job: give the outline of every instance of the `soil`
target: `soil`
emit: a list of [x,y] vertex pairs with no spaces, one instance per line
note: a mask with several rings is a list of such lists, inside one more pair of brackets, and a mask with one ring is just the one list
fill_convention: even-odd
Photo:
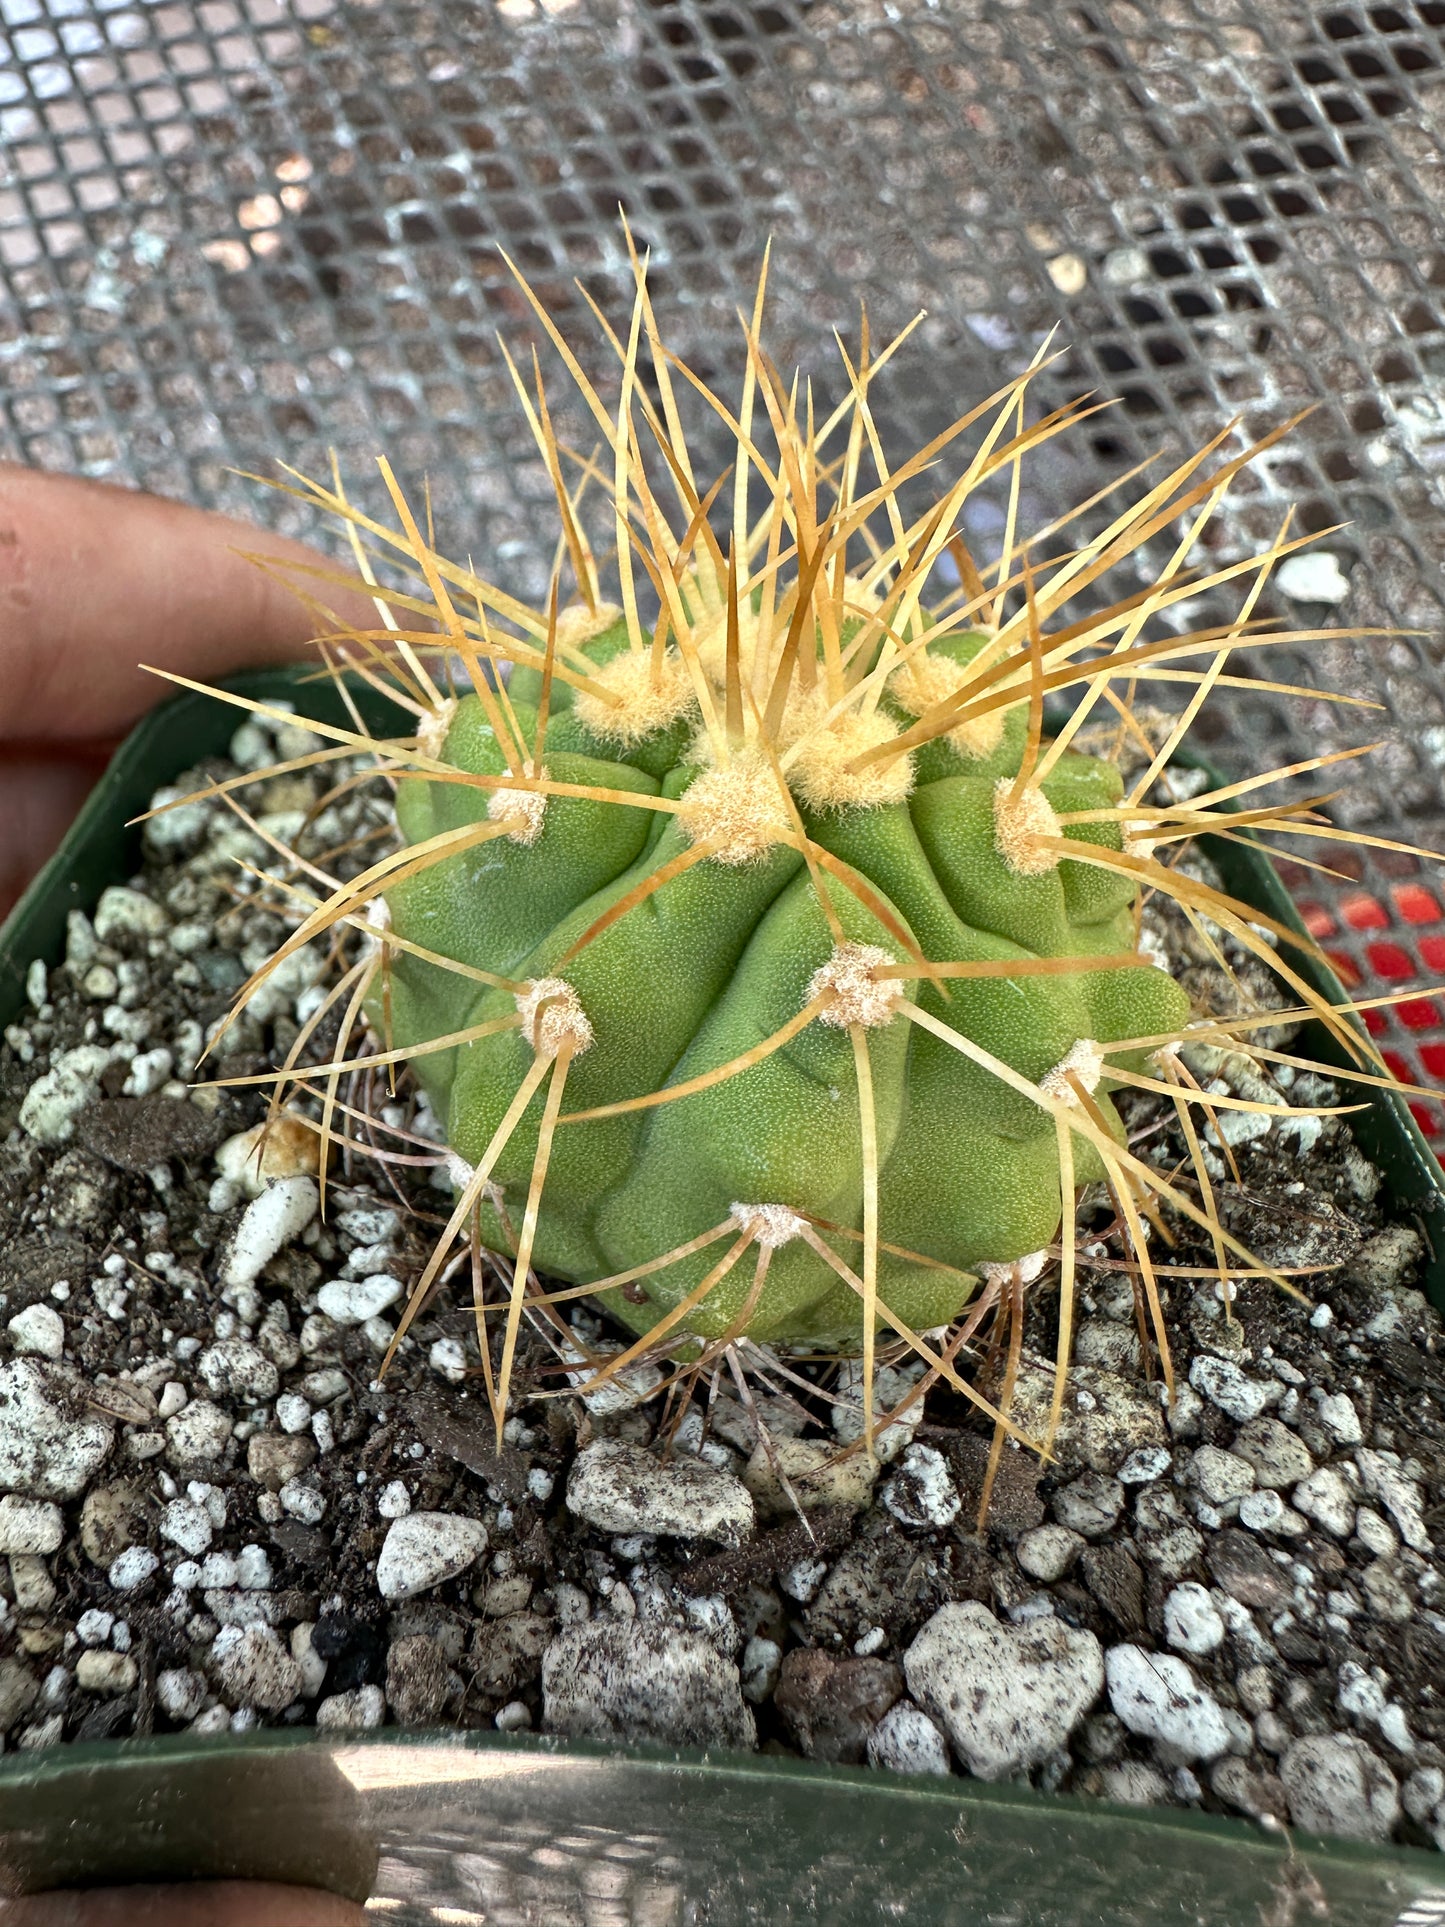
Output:
[[[1445,1535],[1445,1350],[1440,1319],[1413,1284],[1422,1247],[1341,1122],[1224,1113],[1234,1167],[1215,1138],[1208,1165],[1228,1229],[1271,1265],[1300,1269],[1300,1298],[1248,1281],[1227,1306],[1211,1278],[1172,1281],[1163,1296],[1177,1394],[1168,1405],[1108,1204],[1082,1200],[1075,1366],[1053,1460],[1006,1446],[985,1522],[976,1523],[991,1439],[964,1400],[938,1385],[884,1436],[881,1468],[840,1450],[859,1414],[835,1368],[750,1353],[692,1401],[573,1394],[544,1320],[525,1325],[512,1415],[498,1453],[477,1368],[470,1273],[451,1277],[414,1323],[383,1381],[378,1364],[450,1195],[424,1109],[355,1078],[343,1089],[386,1161],[348,1151],[333,1171],[323,1215],[306,1210],[306,1144],[275,1152],[274,1185],[245,1187],[234,1140],[263,1116],[264,1089],[220,1085],[278,1063],[317,1002],[324,957],[305,955],[199,1058],[247,976],[289,933],[277,837],[355,873],[390,833],[385,785],[361,780],[332,803],[306,775],[268,779],[241,793],[250,828],[217,804],[192,804],[152,827],[141,873],[72,921],[66,963],[30,972],[30,1004],[0,1048],[0,1552],[0,1735],[19,1748],[198,1727],[449,1725],[729,1744],[903,1771],[978,1773],[1124,1801],[1180,1805],[1399,1843],[1445,1845],[1445,1608],[1435,1550]],[[1225,1009],[1269,979],[1234,950],[1232,982],[1189,928],[1151,905],[1147,928],[1204,1008]],[[1056,1262],[1029,1285],[1016,1413],[1038,1425],[1047,1408],[1059,1310]],[[1219,1051],[1195,1067],[1254,1100],[1348,1101],[1312,1072],[1270,1092],[1244,1058]],[[191,771],[181,788],[297,753],[305,732],[245,725],[226,763]],[[1187,1158],[1172,1111],[1143,1095],[1127,1115],[1134,1143],[1164,1170]],[[1207,1268],[1209,1242],[1170,1217],[1155,1259]],[[252,1276],[241,1257],[287,1198],[294,1217]],[[589,1311],[570,1312],[581,1352],[611,1342]],[[997,1390],[1000,1352],[972,1352],[974,1375]]]

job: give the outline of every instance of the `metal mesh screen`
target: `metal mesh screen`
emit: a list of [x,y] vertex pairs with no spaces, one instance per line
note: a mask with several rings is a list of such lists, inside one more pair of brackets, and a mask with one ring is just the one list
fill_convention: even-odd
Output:
[[[572,277],[617,318],[631,294],[617,208],[650,250],[663,329],[703,374],[726,382],[739,360],[734,312],[751,288],[765,237],[776,240],[770,342],[780,362],[824,369],[832,326],[852,330],[864,295],[878,335],[930,311],[886,388],[890,438],[915,444],[1015,371],[1056,323],[1069,352],[1042,383],[1041,406],[1089,387],[1119,404],[1034,465],[1030,516],[1044,520],[1154,450],[1182,451],[1238,413],[1256,433],[1307,404],[1316,410],[1212,528],[1216,557],[1271,536],[1289,502],[1311,531],[1345,523],[1310,566],[1282,575],[1274,606],[1297,626],[1384,625],[1419,632],[1383,642],[1326,644],[1260,672],[1375,697],[1381,715],[1237,690],[1213,705],[1204,746],[1232,770],[1382,737],[1385,749],[1340,777],[1342,819],[1435,848],[1445,821],[1441,540],[1445,511],[1445,0],[1307,6],[1287,0],[711,0],[0,0],[0,448],[32,463],[124,480],[310,533],[291,506],[231,474],[285,460],[320,474],[331,446],[358,479],[383,447],[402,476],[430,476],[444,546],[473,553],[514,590],[539,593],[552,552],[550,491],[521,425],[493,332],[525,338],[526,315],[497,253],[507,249],[570,328],[593,332]],[[1412,859],[1381,853],[1340,858],[1345,880],[1289,871],[1308,920],[1353,982],[1420,983],[1422,996],[1377,1020],[1398,1067],[1428,1082],[1445,1077],[1445,1028],[1428,986],[1445,965],[1445,896]],[[987,498],[974,504],[972,536],[985,553],[1002,514]]]

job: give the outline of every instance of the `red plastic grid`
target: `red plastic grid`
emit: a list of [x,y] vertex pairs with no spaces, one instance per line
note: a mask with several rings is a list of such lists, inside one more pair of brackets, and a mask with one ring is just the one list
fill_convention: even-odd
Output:
[[1393,1076],[1442,1093],[1439,1098],[1412,1097],[1409,1105],[1424,1134],[1438,1145],[1445,1139],[1445,994],[1445,881],[1422,875],[1417,859],[1386,851],[1373,853],[1371,869],[1399,877],[1381,888],[1363,885],[1364,863],[1354,852],[1335,859],[1334,868],[1355,876],[1355,887],[1338,887],[1332,904],[1321,900],[1320,881],[1299,865],[1283,859],[1278,866],[1308,931],[1321,945],[1348,991],[1357,996],[1387,995],[1418,983],[1422,993],[1387,1007],[1365,1011],[1364,1020]]

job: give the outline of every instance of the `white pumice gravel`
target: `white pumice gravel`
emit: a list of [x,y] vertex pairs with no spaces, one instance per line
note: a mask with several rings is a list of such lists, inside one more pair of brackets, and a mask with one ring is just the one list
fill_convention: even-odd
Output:
[[1104,1661],[1111,1709],[1130,1731],[1163,1743],[1182,1761],[1212,1760],[1225,1751],[1230,1743],[1230,1730],[1218,1701],[1201,1685],[1185,1661],[1173,1655],[1151,1653],[1135,1645],[1125,1644],[1109,1649]]
[[0,1498],[0,1554],[48,1555],[58,1551],[63,1541],[64,1521],[60,1506],[52,1502],[7,1494]]
[[319,1191],[310,1177],[277,1178],[245,1208],[220,1274],[223,1285],[232,1286],[252,1283],[259,1277],[264,1266],[307,1228],[319,1210]]
[[42,1303],[34,1303],[8,1320],[7,1328],[16,1354],[29,1354],[58,1361],[63,1355],[65,1343],[65,1328],[63,1320],[53,1307]]
[[383,1598],[401,1600],[423,1593],[466,1571],[488,1546],[488,1532],[479,1519],[436,1511],[419,1511],[395,1519],[389,1527],[376,1567],[376,1584]]
[[342,1326],[361,1325],[396,1303],[403,1296],[404,1286],[398,1278],[384,1274],[378,1274],[355,1280],[337,1280],[322,1286],[317,1295],[317,1304],[322,1313]]
[[684,1458],[661,1460],[646,1450],[605,1439],[585,1448],[576,1458],[566,1492],[567,1510],[601,1531],[624,1534],[636,1532],[737,1543],[752,1530],[754,1515],[753,1497],[740,1480],[730,1474]]
[[951,1771],[947,1742],[936,1724],[918,1707],[904,1700],[896,1703],[870,1732],[867,1743],[867,1759],[870,1766],[898,1773],[946,1777]]
[[903,1658],[911,1698],[945,1727],[957,1756],[977,1778],[997,1781],[1040,1763],[1062,1745],[1099,1696],[1104,1684],[1103,1656],[1096,1636],[1051,1617],[1020,1627],[1004,1626],[980,1603],[944,1605],[922,1628]]

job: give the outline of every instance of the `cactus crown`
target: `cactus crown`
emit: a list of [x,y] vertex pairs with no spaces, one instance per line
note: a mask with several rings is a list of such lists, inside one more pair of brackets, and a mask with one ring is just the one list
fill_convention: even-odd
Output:
[[[1173,802],[1157,781],[1232,653],[1267,639],[1253,611],[1274,567],[1299,544],[1287,525],[1262,555],[1196,566],[1190,561],[1232,480],[1285,429],[1228,455],[1229,430],[1066,542],[1076,517],[1024,539],[1017,528],[1020,463],[1091,410],[1081,403],[1026,421],[1026,400],[1048,353],[897,467],[887,461],[869,395],[898,345],[842,351],[847,399],[827,416],[779,376],[759,343],[766,269],[747,325],[740,400],[732,408],[662,346],[641,263],[615,398],[606,403],[531,290],[521,285],[599,427],[605,458],[574,458],[557,443],[536,358],[531,385],[501,349],[556,492],[563,556],[545,608],[533,608],[437,551],[383,460],[396,526],[364,514],[335,481],[294,490],[341,520],[379,612],[375,630],[340,627],[312,585],[324,659],[388,690],[416,719],[402,740],[324,726],[328,757],[368,750],[396,780],[399,848],[293,913],[294,933],[267,969],[322,933],[361,928],[367,941],[274,1077],[276,1101],[309,1102],[326,1137],[353,1138],[337,1082],[348,1069],[410,1064],[447,1131],[455,1204],[410,1303],[417,1309],[460,1241],[513,1258],[501,1305],[477,1304],[480,1362],[500,1427],[521,1317],[595,1293],[637,1336],[593,1371],[596,1386],[645,1356],[693,1373],[745,1341],[859,1352],[869,1388],[880,1333],[999,1419],[957,1360],[986,1313],[1009,1314],[1050,1249],[1061,1260],[1059,1369],[1068,1359],[1078,1186],[1107,1182],[1169,1374],[1148,1220],[1165,1208],[1208,1232],[1220,1275],[1270,1276],[1221,1224],[1194,1120],[1245,1101],[1200,1090],[1178,1044],[1220,1042],[1287,1063],[1251,1040],[1282,1011],[1201,1014],[1138,947],[1141,897],[1162,892],[1200,929],[1256,955],[1347,1048],[1365,1085],[1390,1081],[1345,1008],[1323,1001],[1277,946],[1289,934],[1178,866],[1189,839],[1209,830],[1340,836],[1310,801],[1257,804],[1278,771]],[[1158,1172],[1128,1145],[1110,1094],[1133,1088],[1176,1107],[1194,1157],[1193,1177]],[[1000,556],[980,569],[959,531],[969,494],[1003,477],[1010,501]],[[681,419],[690,398],[727,425],[733,459],[711,483],[697,476]],[[1176,545],[1146,586],[1099,605],[1096,586],[1170,528]],[[1180,635],[1166,621],[1187,600],[1236,582],[1245,592],[1234,620]],[[1135,779],[1075,747],[1102,716],[1145,745]],[[606,497],[616,576],[609,600],[581,510],[588,487]],[[1186,707],[1150,738],[1131,706],[1136,691],[1185,684]],[[911,484],[948,460],[959,472],[921,514],[906,508]],[[328,1010],[340,1016],[340,1043],[318,1063],[308,1042]],[[380,587],[374,563],[391,556],[426,592]],[[1045,702],[1073,705],[1050,740]],[[571,1289],[548,1290],[531,1277],[532,1260]]]

